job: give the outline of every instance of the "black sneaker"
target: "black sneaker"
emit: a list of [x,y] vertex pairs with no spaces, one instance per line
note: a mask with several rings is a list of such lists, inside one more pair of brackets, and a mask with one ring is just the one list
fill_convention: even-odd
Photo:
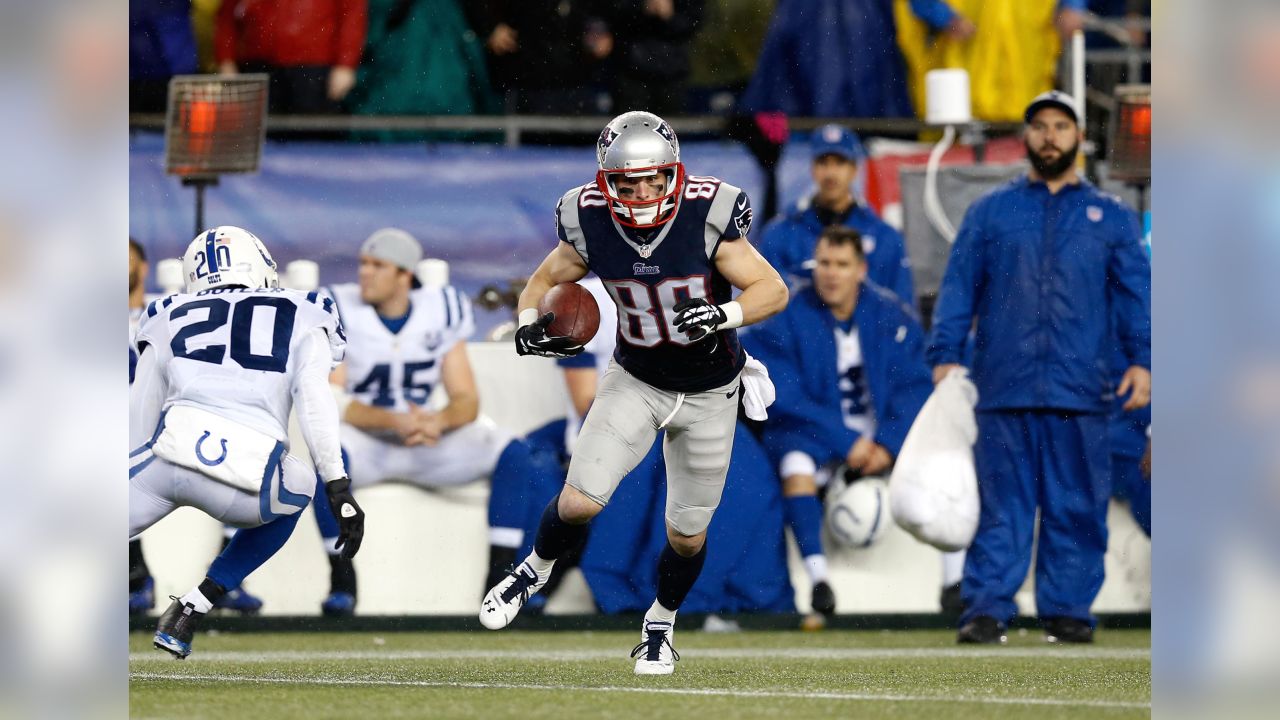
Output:
[[836,599],[833,590],[827,581],[820,581],[813,586],[811,597],[811,606],[813,611],[829,618],[834,615],[836,606]]
[[1042,620],[1045,632],[1046,641],[1052,643],[1080,643],[1085,644],[1092,643],[1094,639],[1094,630],[1087,622],[1075,618],[1065,617],[1049,617]]
[[957,642],[961,644],[1002,644],[1007,643],[1006,628],[996,620],[989,616],[982,615],[974,618],[959,629],[957,636]]
[[961,583],[957,582],[942,589],[940,597],[940,602],[941,612],[945,615],[957,617],[963,613],[963,603],[961,597]]
[[327,557],[331,566],[330,581],[330,592],[321,605],[322,615],[326,617],[349,617],[354,616],[357,603],[357,578],[352,559],[342,559],[338,554],[332,554]]
[[206,614],[197,611],[191,603],[183,603],[178,597],[170,596],[172,602],[159,619],[153,643],[156,648],[170,653],[179,659],[185,659],[192,651],[191,644],[200,620]]

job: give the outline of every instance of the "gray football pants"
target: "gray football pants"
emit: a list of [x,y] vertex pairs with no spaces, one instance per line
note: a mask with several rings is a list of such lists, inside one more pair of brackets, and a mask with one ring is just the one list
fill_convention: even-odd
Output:
[[667,430],[663,448],[667,475],[666,524],[680,535],[693,536],[705,531],[720,501],[731,456],[739,401],[740,377],[722,387],[698,393],[680,393],[658,389],[639,380],[611,361],[577,440],[565,482],[604,507],[620,482],[647,455],[660,429]]

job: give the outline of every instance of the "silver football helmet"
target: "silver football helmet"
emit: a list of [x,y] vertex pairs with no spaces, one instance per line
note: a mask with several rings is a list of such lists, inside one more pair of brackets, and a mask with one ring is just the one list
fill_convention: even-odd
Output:
[[203,232],[192,241],[182,259],[186,292],[191,293],[215,287],[239,285],[253,289],[279,287],[277,265],[263,244],[254,234],[236,226],[219,226]]
[[[671,126],[656,114],[640,111],[633,111],[617,116],[603,130],[597,142],[598,175],[596,183],[609,202],[609,209],[620,224],[630,227],[649,228],[660,226],[671,218],[684,184],[684,169],[680,159],[679,142]],[[641,201],[622,199],[617,192],[616,177],[645,177],[665,173],[668,180],[665,194],[659,198]]]

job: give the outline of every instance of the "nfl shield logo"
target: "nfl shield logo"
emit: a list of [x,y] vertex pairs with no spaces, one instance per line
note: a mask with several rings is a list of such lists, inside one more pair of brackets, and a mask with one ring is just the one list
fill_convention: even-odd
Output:
[[1096,223],[1102,220],[1103,212],[1099,206],[1087,206],[1086,215],[1089,220]]

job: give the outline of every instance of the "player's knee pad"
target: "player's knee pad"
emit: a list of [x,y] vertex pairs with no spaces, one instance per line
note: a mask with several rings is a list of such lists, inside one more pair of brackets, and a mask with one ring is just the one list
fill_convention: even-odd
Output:
[[687,536],[693,536],[706,531],[708,527],[715,510],[713,507],[673,507],[668,510],[666,518],[667,525],[680,535]]

